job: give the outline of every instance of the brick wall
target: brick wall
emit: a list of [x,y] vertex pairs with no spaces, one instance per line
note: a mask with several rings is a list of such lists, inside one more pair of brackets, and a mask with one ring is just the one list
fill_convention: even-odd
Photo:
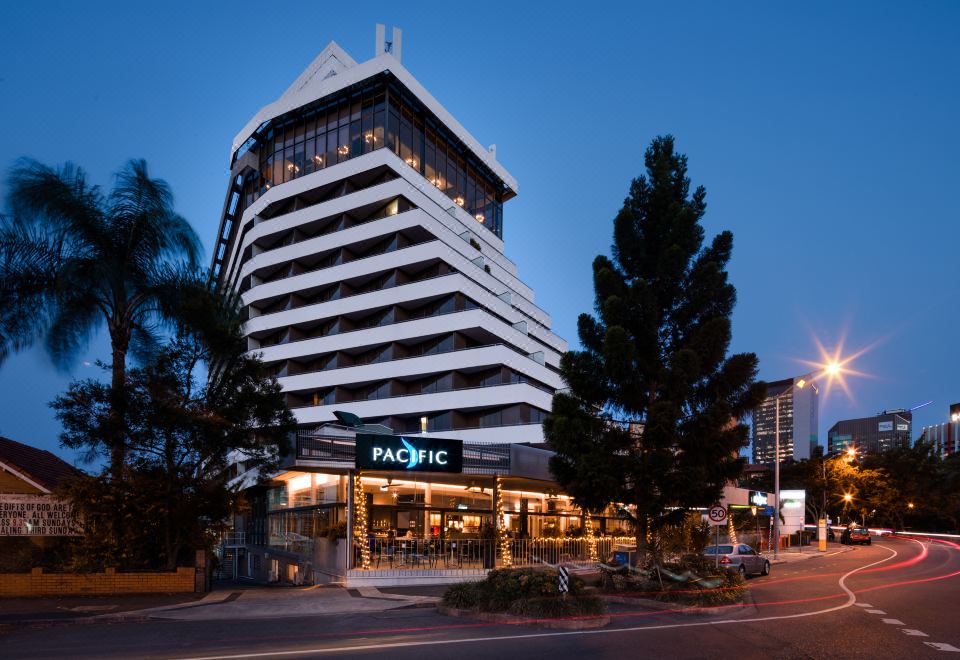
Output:
[[45,573],[42,568],[35,568],[29,573],[12,573],[0,574],[0,597],[114,594],[143,593],[189,593],[195,591],[195,569],[191,567],[180,567],[174,572],[139,572],[123,573],[111,568],[102,573],[75,574],[71,573]]

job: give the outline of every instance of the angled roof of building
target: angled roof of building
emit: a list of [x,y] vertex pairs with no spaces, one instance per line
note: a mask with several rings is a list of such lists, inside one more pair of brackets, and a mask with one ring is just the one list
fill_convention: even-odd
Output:
[[391,53],[381,53],[363,63],[358,63],[335,42],[330,42],[280,97],[262,108],[234,138],[232,150],[234,154],[263,123],[322,98],[339,90],[383,72],[391,73],[452,133],[482,162],[503,181],[515,195],[518,191],[518,181],[497,161],[495,156],[465,129],[413,76]]
[[76,475],[81,472],[51,452],[33,447],[4,437],[0,437],[0,466],[20,477],[24,478],[43,490],[49,492],[53,490],[62,479]]

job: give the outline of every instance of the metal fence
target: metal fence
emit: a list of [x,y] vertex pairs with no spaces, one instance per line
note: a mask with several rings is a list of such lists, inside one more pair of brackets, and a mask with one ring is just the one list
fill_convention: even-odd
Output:
[[[504,567],[503,553],[499,543],[492,539],[386,539],[374,538],[367,541],[371,569],[394,569],[401,570],[483,568]],[[591,545],[585,538],[570,539],[540,539],[510,540],[508,544],[512,560],[511,565],[516,567],[554,565],[562,563],[591,561]],[[605,561],[619,544],[632,544],[635,540],[625,537],[602,537],[594,540],[596,560]],[[360,545],[355,550],[355,566],[360,567]]]

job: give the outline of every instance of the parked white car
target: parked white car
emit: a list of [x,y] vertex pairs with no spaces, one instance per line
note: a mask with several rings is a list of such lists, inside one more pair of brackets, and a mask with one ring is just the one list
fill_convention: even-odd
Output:
[[708,559],[716,559],[719,554],[719,565],[729,570],[738,570],[741,576],[754,575],[769,575],[771,566],[769,560],[759,554],[749,546],[744,544],[720,544],[706,547],[704,554]]

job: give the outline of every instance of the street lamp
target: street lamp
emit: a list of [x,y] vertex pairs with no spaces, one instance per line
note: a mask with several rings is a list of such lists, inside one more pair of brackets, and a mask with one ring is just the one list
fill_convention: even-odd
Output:
[[820,369],[793,380],[788,388],[776,395],[775,400],[775,492],[776,508],[774,518],[774,558],[779,559],[780,498],[780,399],[788,394],[792,395],[794,388],[801,390],[808,386],[814,387],[812,382],[823,376],[830,378],[837,376],[841,373],[843,362],[834,360]]

